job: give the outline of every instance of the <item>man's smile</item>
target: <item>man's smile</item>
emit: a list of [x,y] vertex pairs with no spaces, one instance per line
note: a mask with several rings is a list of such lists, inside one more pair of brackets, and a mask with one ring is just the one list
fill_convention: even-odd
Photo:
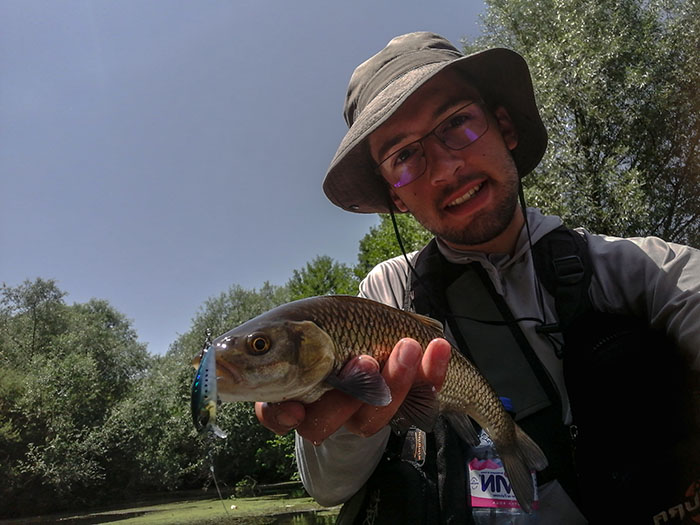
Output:
[[453,207],[464,203],[471,199],[481,188],[484,182],[482,182],[471,188],[466,192],[464,194],[448,203],[445,208]]

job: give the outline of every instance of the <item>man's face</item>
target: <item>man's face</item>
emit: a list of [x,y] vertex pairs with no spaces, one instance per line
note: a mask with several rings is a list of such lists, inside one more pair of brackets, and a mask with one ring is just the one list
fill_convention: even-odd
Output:
[[[505,108],[497,108],[493,115],[488,114],[489,128],[478,140],[461,150],[451,150],[432,134],[422,142],[427,164],[424,174],[405,186],[391,189],[392,198],[398,210],[411,212],[423,226],[451,246],[458,249],[472,249],[497,238],[517,219],[516,215],[519,178],[510,150],[517,146],[517,134]],[[370,152],[377,163],[404,146],[425,136],[454,111],[472,101],[479,100],[478,92],[456,72],[448,71],[437,75],[408,98],[392,117],[369,136]]]

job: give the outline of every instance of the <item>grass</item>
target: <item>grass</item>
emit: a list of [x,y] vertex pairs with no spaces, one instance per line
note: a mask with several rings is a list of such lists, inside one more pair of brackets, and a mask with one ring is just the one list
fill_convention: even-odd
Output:
[[147,504],[140,506],[80,514],[48,517],[26,518],[20,521],[0,521],[0,523],[13,523],[40,524],[51,523],[84,525],[102,523],[115,523],[127,525],[146,525],[185,524],[196,525],[219,524],[244,525],[267,525],[277,523],[280,516],[300,512],[316,513],[318,517],[327,516],[330,521],[339,511],[339,506],[328,509],[321,507],[309,497],[290,498],[283,495],[272,495],[247,498],[226,498],[222,501],[218,499],[194,500],[157,504]]

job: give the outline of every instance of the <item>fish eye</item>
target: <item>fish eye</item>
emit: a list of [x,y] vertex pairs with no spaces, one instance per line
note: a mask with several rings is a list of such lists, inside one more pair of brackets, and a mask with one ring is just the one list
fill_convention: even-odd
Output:
[[253,354],[262,354],[266,352],[270,349],[270,342],[268,338],[264,334],[258,333],[253,333],[248,336],[248,345],[251,350]]

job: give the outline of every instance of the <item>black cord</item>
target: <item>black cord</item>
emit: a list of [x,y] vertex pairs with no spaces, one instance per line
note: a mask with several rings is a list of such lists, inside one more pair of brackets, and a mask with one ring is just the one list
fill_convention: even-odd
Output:
[[[540,321],[542,327],[548,325],[546,311],[544,307],[544,303],[542,287],[536,271],[533,271],[533,282],[536,292],[539,310],[544,319]],[[527,235],[529,249],[531,254],[533,253],[533,248],[532,237],[529,222],[527,215],[527,209],[522,182],[521,180],[519,183],[519,199],[523,214]]]
[[[444,318],[463,319],[487,325],[496,326],[502,326],[511,325],[513,321],[494,320],[480,319],[468,316],[455,314],[451,312],[446,312],[432,301],[430,294],[426,294],[432,309],[440,313]],[[427,289],[420,276],[408,258],[400,233],[393,208],[390,201],[389,211],[396,239],[407,266],[420,285],[427,290]],[[538,323],[541,325],[545,323],[542,319],[534,317],[522,317],[513,320],[515,323],[526,322],[533,322]],[[529,242],[532,249],[529,227],[527,228]],[[540,309],[542,304],[541,299],[541,289],[540,292]]]

